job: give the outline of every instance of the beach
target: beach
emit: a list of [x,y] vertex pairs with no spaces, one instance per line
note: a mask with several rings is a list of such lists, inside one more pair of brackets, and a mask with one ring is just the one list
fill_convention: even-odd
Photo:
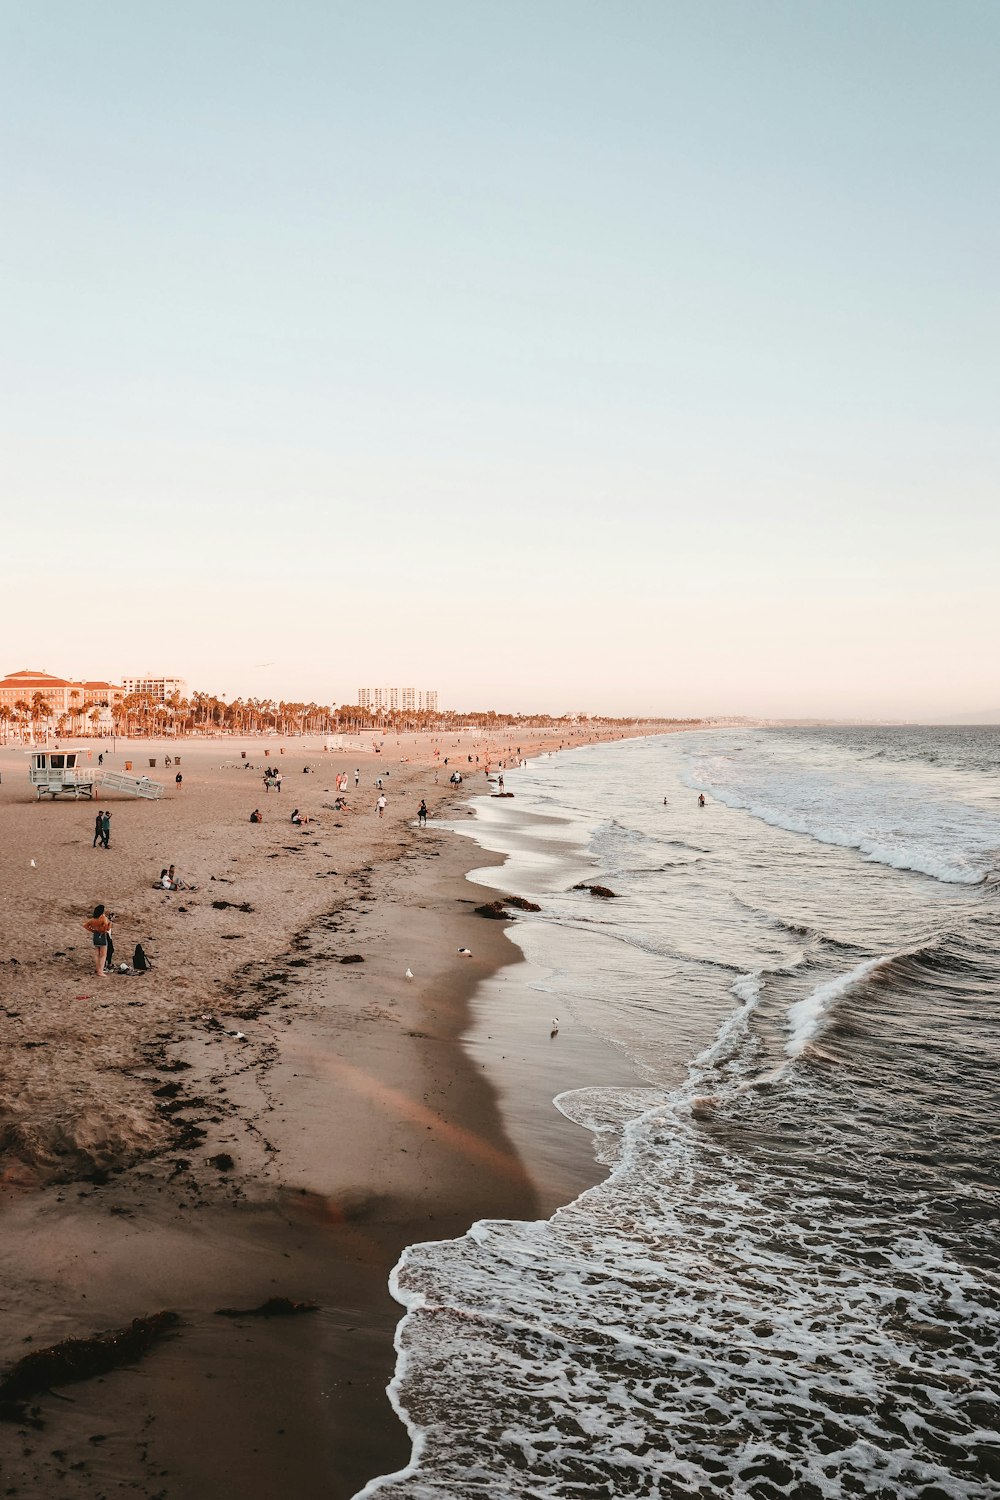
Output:
[[[326,752],[318,741],[212,739],[117,745],[105,764],[122,771],[126,759],[167,788],[158,802],[96,792],[93,801],[35,802],[22,747],[0,750],[2,1050],[2,1368],[61,1341],[94,1338],[165,1310],[177,1315],[166,1336],[128,1366],[23,1398],[0,1427],[6,1483],[19,1495],[93,1496],[114,1489],[160,1497],[352,1495],[371,1477],[405,1465],[411,1442],[385,1397],[400,1307],[388,1294],[388,1274],[407,1244],[462,1234],[477,1218],[543,1216],[599,1174],[587,1136],[551,1109],[552,1079],[504,1054],[503,1088],[536,1123],[511,1143],[493,1060],[462,1046],[472,995],[521,957],[500,923],[477,915],[475,906],[509,892],[498,869],[495,891],[466,881],[469,869],[502,863],[444,825],[470,816],[467,796],[491,790],[485,775],[517,748],[524,759],[557,750],[566,733],[507,744],[388,736],[381,747]],[[99,902],[112,911],[117,963],[143,945],[151,971],[97,978],[86,920]],[[94,815],[112,809],[109,848],[93,847]],[[188,890],[155,888],[160,870],[172,863]],[[346,810],[332,809],[340,773],[349,775]],[[264,791],[265,768],[280,767],[283,787]],[[376,816],[379,775],[388,801],[384,818]],[[427,828],[415,826],[421,797],[431,812]],[[107,744],[82,742],[93,763]],[[311,821],[290,823],[297,806]]]

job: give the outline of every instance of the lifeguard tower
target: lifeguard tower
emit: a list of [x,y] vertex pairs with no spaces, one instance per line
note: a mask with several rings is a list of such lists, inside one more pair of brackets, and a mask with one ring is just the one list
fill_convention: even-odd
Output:
[[96,787],[130,796],[153,800],[160,799],[164,790],[163,784],[151,781],[146,775],[135,777],[105,769],[95,769],[91,766],[82,764],[86,752],[78,750],[44,750],[36,749],[29,752],[30,758],[29,775],[39,800],[47,796],[55,798],[61,795],[91,799]]
[[30,752],[30,780],[36,791],[36,797],[40,800],[46,796],[56,797],[62,795],[88,799],[92,797],[96,777],[93,769],[81,763],[84,752],[71,750],[36,750]]

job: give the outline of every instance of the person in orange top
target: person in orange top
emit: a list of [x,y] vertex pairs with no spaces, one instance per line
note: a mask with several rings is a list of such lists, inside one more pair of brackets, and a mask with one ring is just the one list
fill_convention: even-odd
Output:
[[83,924],[85,930],[91,932],[95,954],[95,965],[97,976],[106,977],[106,970],[105,966],[111,927],[111,921],[106,913],[104,905],[97,905],[94,910],[92,918]]

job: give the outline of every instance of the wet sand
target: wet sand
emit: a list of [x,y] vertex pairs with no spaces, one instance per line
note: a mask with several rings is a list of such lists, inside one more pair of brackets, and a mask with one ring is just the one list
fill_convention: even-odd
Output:
[[[0,936],[4,1233],[0,1258],[4,1369],[30,1349],[115,1328],[166,1307],[180,1314],[176,1331],[133,1367],[32,1399],[24,1421],[0,1424],[3,1475],[10,1494],[86,1496],[122,1491],[164,1497],[350,1496],[371,1476],[406,1464],[410,1442],[385,1398],[400,1310],[387,1293],[387,1274],[407,1243],[462,1233],[477,1217],[544,1214],[597,1174],[584,1135],[553,1112],[537,1153],[523,1130],[512,1148],[494,1085],[499,1060],[459,1044],[470,1023],[470,1000],[520,956],[500,924],[473,912],[493,894],[463,877],[497,859],[436,825],[412,826],[421,795],[435,813],[465,816],[464,794],[487,789],[482,770],[455,795],[445,780],[465,746],[442,746],[451,763],[434,777],[431,741],[390,744],[385,755],[325,754],[301,742],[285,747],[283,792],[265,795],[256,771],[238,769],[240,747],[260,767],[263,747],[240,741],[179,744],[184,787],[155,804],[106,798],[113,811],[111,849],[90,847],[96,802],[33,803],[20,751],[0,752],[3,926]],[[118,957],[141,941],[156,965],[150,975],[97,980],[80,923],[99,899],[115,910]],[[547,1111],[552,1079],[514,1049],[503,1057],[504,1090]],[[275,1296],[317,1307],[282,1317],[219,1317],[219,1308],[253,1309]],[[167,894],[151,889],[160,866],[173,860],[198,891]],[[332,813],[335,773],[351,771],[349,813]],[[387,817],[376,819],[374,775],[386,772]],[[322,821],[297,830],[286,820],[296,804]],[[251,806],[264,808],[263,825],[246,822]],[[164,747],[142,747],[159,765]]]

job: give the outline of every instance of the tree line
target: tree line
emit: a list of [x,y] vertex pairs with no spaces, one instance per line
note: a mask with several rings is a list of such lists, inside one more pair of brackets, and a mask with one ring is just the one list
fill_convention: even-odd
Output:
[[[448,711],[370,709],[355,705],[332,705],[248,697],[231,699],[198,690],[186,698],[176,694],[162,701],[142,692],[128,694],[115,701],[90,699],[72,703],[79,695],[72,691],[70,710],[57,712],[41,691],[10,706],[0,704],[0,737],[36,741],[51,733],[61,737],[106,736],[109,732],[124,738],[170,737],[202,733],[253,736],[271,733],[282,735],[355,733],[448,732],[470,726],[485,733],[516,728],[607,728],[634,726],[636,717],[505,713],[492,710]],[[657,724],[694,723],[692,719],[644,718],[642,722]]]

